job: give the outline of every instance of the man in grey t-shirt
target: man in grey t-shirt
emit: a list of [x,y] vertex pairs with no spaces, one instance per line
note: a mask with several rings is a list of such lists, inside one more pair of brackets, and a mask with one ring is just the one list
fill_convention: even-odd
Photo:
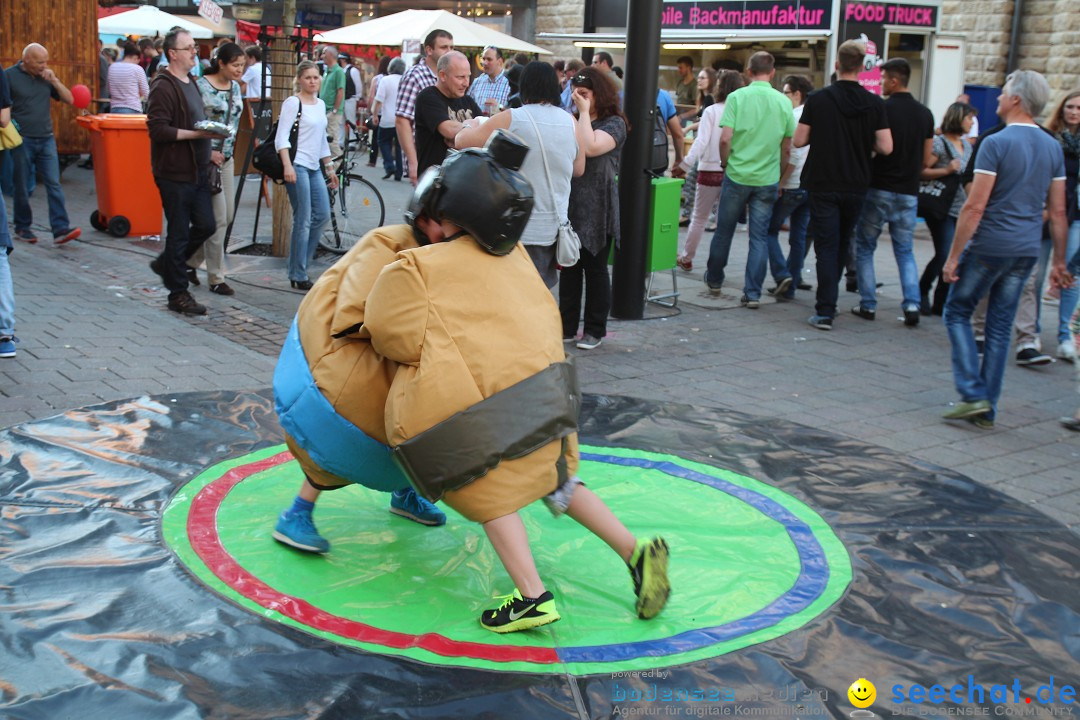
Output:
[[33,43],[25,47],[20,62],[6,70],[12,101],[11,117],[23,137],[23,143],[13,151],[13,218],[16,236],[33,244],[38,239],[31,229],[33,217],[29,202],[29,185],[33,166],[37,168],[47,192],[50,226],[55,242],[62,245],[80,236],[81,230],[70,226],[63,193],[60,183],[60,170],[50,111],[51,99],[73,105],[73,95],[48,66],[48,50],[40,44]]
[[[943,317],[953,349],[952,358],[954,381],[962,400],[945,413],[945,419],[966,419],[983,428],[993,427],[1010,341],[1012,327],[1022,289],[1038,258],[1041,242],[1044,207],[1048,214],[1054,247],[1051,282],[1062,288],[1072,281],[1065,267],[1066,218],[1064,157],[1060,144],[1033,122],[1049,99],[1050,87],[1040,73],[1019,70],[1008,77],[998,101],[998,114],[1007,127],[981,142],[971,189],[958,219],[951,251],[943,270],[943,280],[952,284]],[[988,297],[983,360],[980,364],[970,318],[983,297]]]

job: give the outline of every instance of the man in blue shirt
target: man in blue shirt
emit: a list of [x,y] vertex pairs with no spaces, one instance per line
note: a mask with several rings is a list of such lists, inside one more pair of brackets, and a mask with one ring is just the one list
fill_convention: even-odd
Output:
[[[1016,71],[1008,77],[998,101],[998,114],[1007,127],[982,141],[975,162],[974,179],[967,200],[959,216],[950,254],[943,269],[943,280],[953,284],[944,309],[944,320],[952,347],[952,361],[955,386],[962,400],[943,415],[947,419],[967,419],[982,428],[993,427],[1010,343],[1011,331],[1021,291],[1040,254],[1044,206],[1048,214],[1054,251],[1050,276],[1052,284],[1063,287],[1071,283],[1064,256],[1067,232],[1064,157],[1060,144],[1035,124],[1033,118],[1041,113],[1051,93],[1045,78],[1033,71]],[[983,360],[980,364],[970,317],[983,296],[988,296]]]
[[481,108],[486,116],[492,116],[507,107],[510,95],[510,85],[507,77],[503,74],[504,62],[503,54],[499,48],[492,46],[487,46],[480,57],[484,72],[474,79],[468,93]]

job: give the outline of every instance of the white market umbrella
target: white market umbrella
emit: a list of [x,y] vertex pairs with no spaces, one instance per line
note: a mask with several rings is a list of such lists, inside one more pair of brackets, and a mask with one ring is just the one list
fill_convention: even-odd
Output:
[[445,10],[406,10],[390,15],[317,34],[314,39],[319,42],[352,45],[379,45],[394,46],[401,45],[404,40],[415,39],[423,40],[431,30],[442,29],[451,33],[455,47],[478,47],[494,46],[504,51],[522,52],[552,55],[549,51]]
[[153,36],[158,35],[165,36],[174,25],[181,27],[190,33],[194,39],[210,39],[215,34],[207,28],[181,17],[164,12],[153,6],[145,5],[133,10],[98,19],[98,34]]

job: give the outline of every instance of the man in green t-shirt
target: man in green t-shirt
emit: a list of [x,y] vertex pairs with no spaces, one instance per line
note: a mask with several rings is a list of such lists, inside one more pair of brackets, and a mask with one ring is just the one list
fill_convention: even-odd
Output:
[[346,81],[344,72],[337,62],[338,52],[334,46],[328,46],[323,50],[322,59],[326,68],[319,94],[320,99],[324,102],[328,122],[327,133],[332,139],[330,143],[331,154],[336,157],[340,155],[342,151],[341,146],[344,128],[343,121],[343,112],[344,94]]
[[[746,69],[752,83],[728,95],[721,121],[720,154],[725,173],[716,229],[711,245],[705,281],[711,293],[720,294],[734,231],[742,208],[749,203],[749,250],[741,304],[754,310],[758,307],[768,259],[767,230],[778,191],[781,168],[787,164],[795,125],[790,101],[770,84],[775,72],[773,55],[763,51],[751,56]],[[782,263],[772,268],[777,285],[776,297],[782,297],[792,282],[790,273]]]

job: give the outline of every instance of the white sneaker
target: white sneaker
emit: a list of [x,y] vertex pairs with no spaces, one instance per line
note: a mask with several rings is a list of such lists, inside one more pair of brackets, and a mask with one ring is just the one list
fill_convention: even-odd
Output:
[[1057,357],[1068,362],[1075,362],[1077,355],[1074,340],[1067,340],[1061,342],[1058,347]]

